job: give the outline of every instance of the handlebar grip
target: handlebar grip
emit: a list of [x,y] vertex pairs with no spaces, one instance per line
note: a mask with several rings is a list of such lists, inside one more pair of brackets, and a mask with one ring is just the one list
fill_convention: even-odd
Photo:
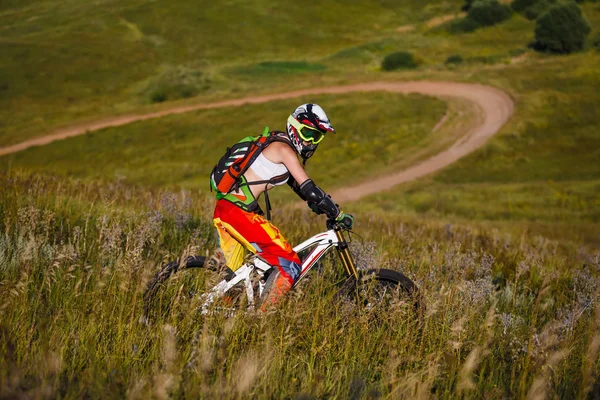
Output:
[[335,222],[335,219],[328,218],[326,222],[326,226],[328,230],[335,229],[338,224],[336,220]]

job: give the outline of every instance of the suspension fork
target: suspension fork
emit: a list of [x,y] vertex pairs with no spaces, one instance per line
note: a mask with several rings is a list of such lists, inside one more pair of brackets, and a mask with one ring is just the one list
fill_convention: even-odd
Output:
[[342,234],[340,229],[335,229],[335,233],[337,237],[339,243],[337,249],[341,260],[349,276],[353,276],[354,278],[358,280],[358,271],[355,264],[354,260],[349,250],[348,244]]

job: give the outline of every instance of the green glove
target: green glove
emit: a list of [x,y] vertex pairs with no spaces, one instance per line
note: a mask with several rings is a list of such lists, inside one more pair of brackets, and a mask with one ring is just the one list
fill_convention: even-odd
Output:
[[350,214],[347,214],[342,211],[341,210],[339,214],[336,218],[336,222],[338,222],[348,229],[352,229],[354,221],[354,217]]

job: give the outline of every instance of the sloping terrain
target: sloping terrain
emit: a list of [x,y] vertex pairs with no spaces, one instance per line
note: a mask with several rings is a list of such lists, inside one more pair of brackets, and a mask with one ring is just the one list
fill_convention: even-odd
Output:
[[[424,81],[422,82],[378,82],[336,87],[330,87],[287,92],[276,94],[188,106],[178,107],[150,114],[140,115],[127,115],[60,130],[49,135],[29,140],[19,144],[0,149],[0,156],[14,153],[34,146],[38,146],[105,128],[119,126],[137,121],[150,119],[202,109],[238,106],[306,96],[313,94],[340,94],[354,92],[385,91],[403,93],[418,93],[446,98],[457,97],[466,99],[476,105],[482,112],[481,120],[463,121],[464,136],[450,148],[404,171],[378,179],[373,179],[362,185],[338,190],[333,194],[337,201],[347,201],[356,200],[363,196],[375,193],[435,171],[444,167],[482,146],[489,138],[499,130],[512,114],[514,106],[509,96],[497,89],[480,85]],[[464,128],[470,126],[469,130]]]

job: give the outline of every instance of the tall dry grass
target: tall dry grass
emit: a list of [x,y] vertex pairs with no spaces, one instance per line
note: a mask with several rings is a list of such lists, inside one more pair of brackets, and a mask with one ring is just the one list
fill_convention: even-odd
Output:
[[[353,242],[353,250],[361,264],[402,270],[419,284],[427,306],[416,315],[407,302],[394,303],[387,309],[350,307],[334,297],[335,257],[331,257],[275,310],[267,314],[245,313],[200,315],[198,295],[216,279],[206,271],[182,271],[162,289],[151,324],[141,323],[144,286],[163,261],[188,253],[210,252],[216,246],[210,219],[212,202],[188,192],[149,191],[120,184],[90,184],[15,173],[1,176],[0,221],[0,396],[40,398],[72,397],[183,398],[525,398],[584,398],[598,394],[600,331],[599,292],[600,252],[587,249],[573,249],[540,237],[513,237],[498,231],[478,231],[467,226],[449,226],[375,214],[357,215],[357,230],[365,240]],[[322,221],[302,210],[278,210],[274,218],[293,243],[322,229]]]

